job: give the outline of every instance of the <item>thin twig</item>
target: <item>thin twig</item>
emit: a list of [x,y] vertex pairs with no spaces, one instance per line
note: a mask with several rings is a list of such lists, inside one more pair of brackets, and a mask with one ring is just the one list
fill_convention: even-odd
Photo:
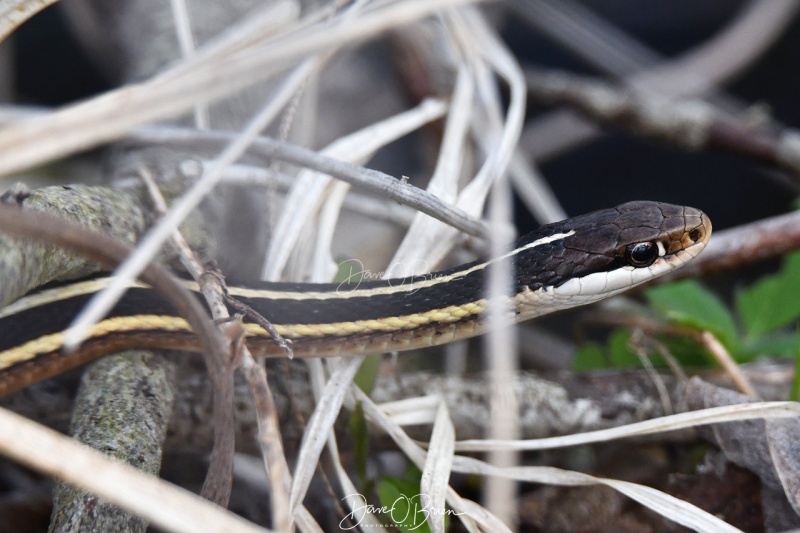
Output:
[[[224,376],[220,379],[213,380],[215,404],[215,416],[219,408],[224,414],[225,422],[220,425],[221,429],[215,433],[215,441],[210,460],[210,467],[201,492],[203,496],[213,501],[220,502],[226,506],[231,494],[233,478],[233,463],[235,451],[235,433],[231,421],[233,417],[233,373],[234,369],[231,357],[225,357],[222,361]],[[179,231],[175,229],[170,240],[180,252],[182,263],[197,281],[215,319],[227,318],[228,314],[219,290],[211,284],[204,282],[203,268],[199,260]],[[167,210],[167,205],[151,173],[146,168],[141,168],[138,172],[154,203],[156,212],[163,216]],[[225,404],[216,408],[216,398],[224,399]],[[222,430],[228,433],[223,435]]]
[[290,345],[291,340],[285,339],[265,317],[248,305],[232,297],[226,292],[224,296],[229,305],[252,320],[264,329],[278,346],[283,349],[286,355],[290,359],[294,357],[293,351]]
[[727,350],[710,331],[699,331],[693,328],[661,321],[657,319],[611,312],[607,312],[593,319],[596,323],[611,324],[637,328],[649,334],[667,334],[688,337],[707,349],[714,358],[726,372],[737,388],[745,394],[758,397],[757,393],[741,369],[733,360]]
[[[256,409],[259,432],[258,439],[262,452],[262,456],[271,484],[273,524],[277,531],[287,531],[291,523],[288,511],[288,490],[291,483],[291,479],[282,444],[280,427],[274,400],[268,384],[265,370],[255,362],[254,358],[245,345],[238,345],[234,352],[242,357],[242,362]],[[175,231],[171,241],[180,249],[183,263],[193,275],[208,303],[215,321],[224,321],[230,317],[225,301],[230,300],[221,277],[206,271],[179,231]],[[165,201],[150,173],[143,170],[139,173],[146,184],[158,211],[163,214],[167,209]],[[277,344],[284,346],[292,354],[283,338],[275,332]],[[234,449],[229,449],[230,459],[232,465]],[[234,389],[232,381],[224,383]],[[233,368],[229,366],[228,370],[232,377]],[[230,484],[226,488],[230,492]],[[207,482],[206,486],[213,486]]]
[[728,351],[712,332],[708,331],[704,331],[699,335],[699,339],[702,344],[714,357],[727,373],[735,385],[742,393],[754,398],[759,399],[758,394],[739,366],[733,359]]
[[[483,237],[491,234],[487,223],[445,203],[425,191],[387,174],[323,156],[312,150],[261,136],[250,145],[249,153],[269,159],[274,158],[288,163],[307,168],[329,175],[363,189],[383,196],[413,208],[471,235]],[[153,128],[149,127],[140,129],[126,137],[126,143],[166,146],[170,147],[195,150],[216,150],[230,139],[233,134],[224,132],[210,131],[198,131],[184,128],[164,127]]]
[[655,387],[661,401],[663,411],[665,415],[670,415],[675,413],[666,386],[653,365],[648,354],[647,344],[649,344],[651,339],[640,329],[636,328],[630,338],[628,345],[635,352],[648,376]]
[[[373,221],[379,221],[384,220],[398,226],[405,227],[409,226],[414,217],[415,212],[408,207],[394,203],[389,203],[371,196],[350,191],[344,201],[343,206],[345,210],[362,215]],[[277,173],[258,166],[242,164],[234,164],[227,168],[223,178],[223,184],[274,188],[281,192],[285,192],[289,189],[295,178],[283,173]],[[195,179],[201,175],[208,162],[192,159],[181,162],[180,173],[190,179]]]
[[271,506],[273,514],[273,526],[278,531],[288,531],[292,519],[289,514],[289,490],[292,481],[283,446],[277,408],[267,378],[266,371],[254,359],[248,352],[243,359],[242,367],[248,382],[255,405],[257,415],[258,433],[258,443],[261,449],[261,453],[270,483]]

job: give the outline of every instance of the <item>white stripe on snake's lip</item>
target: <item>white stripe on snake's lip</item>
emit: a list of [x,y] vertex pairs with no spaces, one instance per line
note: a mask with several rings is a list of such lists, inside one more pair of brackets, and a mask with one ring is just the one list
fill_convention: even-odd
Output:
[[516,319],[520,321],[563,309],[592,303],[620,293],[667,273],[680,267],[698,255],[706,247],[706,241],[702,241],[668,256],[658,258],[651,266],[644,268],[637,268],[630,266],[623,267],[610,272],[600,272],[572,279],[557,287],[547,287],[533,291],[523,291],[514,298],[517,304],[518,313]]

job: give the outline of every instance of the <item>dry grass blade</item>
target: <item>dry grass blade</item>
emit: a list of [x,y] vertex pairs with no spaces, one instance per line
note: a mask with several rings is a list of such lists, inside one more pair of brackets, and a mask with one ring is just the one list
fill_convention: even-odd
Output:
[[[278,280],[287,263],[293,247],[300,242],[303,231],[317,214],[324,199],[330,194],[329,190],[331,179],[314,171],[303,170],[297,178],[283,208],[283,213],[274,231],[275,236],[272,240],[265,259],[265,267],[262,273],[262,279]],[[322,155],[350,162],[361,162],[370,157],[380,148],[440,117],[445,113],[447,107],[441,100],[424,100],[418,107],[396,115],[339,139],[321,151]],[[302,278],[302,273],[294,273]]]
[[[171,5],[176,34],[181,51],[182,57],[189,59],[195,54],[196,48],[195,40],[191,26],[191,20],[188,11],[186,0],[171,0]],[[207,129],[209,125],[209,118],[207,105],[201,103],[194,106],[194,125],[199,129]]]
[[725,347],[713,333],[709,331],[705,331],[700,334],[700,341],[715,359],[725,370],[739,391],[753,398],[760,399],[758,393],[747,378],[739,365],[735,362],[733,358]]
[[4,40],[18,27],[34,15],[45,8],[57,2],[57,0],[0,0],[0,43]]
[[[436,166],[426,191],[440,198],[444,201],[451,202],[457,198],[458,186],[461,176],[469,122],[472,118],[474,91],[474,81],[466,66],[462,66],[458,74],[450,108],[447,118]],[[404,275],[423,274],[426,266],[437,263],[451,248],[457,235],[456,230],[418,212],[390,264],[395,264],[401,261],[408,266]],[[419,265],[418,269],[410,270],[411,266]],[[467,211],[475,215],[476,209]]]
[[462,522],[468,530],[476,532],[483,531],[491,533],[511,533],[511,530],[500,520],[489,512],[483,507],[475,502],[465,499],[461,499],[461,508],[466,516],[462,516]]
[[[351,392],[361,404],[368,419],[375,423],[389,435],[412,462],[420,468],[424,468],[426,453],[405,433],[401,427],[387,416],[383,412],[372,400],[357,387],[352,387]],[[446,500],[452,509],[452,514],[460,519],[469,530],[500,531],[510,531],[502,521],[488,510],[474,502],[462,498],[458,493],[448,486],[446,492]]]
[[349,508],[350,512],[340,523],[340,528],[345,529],[347,522],[354,523],[365,528],[379,528],[383,527],[382,523],[371,513],[364,497],[353,483],[348,474],[342,461],[335,439],[332,438],[328,440],[328,449],[332,459],[332,463],[336,472],[337,478],[342,487],[343,501]]
[[325,387],[323,394],[319,399],[318,405],[323,407],[315,410],[305,431],[298,456],[294,479],[290,492],[290,513],[293,514],[304,498],[316,468],[323,447],[332,431],[333,425],[338,415],[345,395],[364,357],[355,358],[342,360],[341,365],[334,371]]
[[[304,32],[281,39],[277,42],[262,42],[228,56],[223,61],[213,58],[208,64],[204,63],[178,77],[168,76],[110,91],[92,99],[49,113],[27,119],[0,129],[0,151],[4,156],[0,161],[0,174],[7,174],[119,138],[135,126],[178,115],[199,103],[211,101],[242,89],[286,68],[287,62],[321,51],[327,51],[371,37],[389,29],[430,15],[439,10],[466,3],[471,0],[418,0],[405,2],[374,10],[345,24],[317,26],[315,32]],[[201,48],[196,57],[205,59]]]
[[787,418],[800,416],[800,404],[793,402],[763,402],[732,405],[706,409],[673,415],[608,429],[564,436],[540,439],[499,441],[487,440],[466,440],[455,443],[458,451],[483,451],[497,449],[528,450],[539,450],[559,447],[610,441],[615,439],[632,437],[696,427],[696,426],[761,418]]
[[445,501],[454,449],[455,429],[449,415],[445,402],[440,400],[429,448],[422,474],[420,488],[427,512],[428,522],[432,531],[436,533],[443,533],[445,529],[444,517]]
[[737,532],[741,531],[712,515],[686,502],[652,488],[634,483],[596,477],[581,473],[550,467],[525,467],[499,468],[476,459],[456,455],[453,462],[453,471],[486,476],[500,476],[527,482],[553,485],[580,486],[603,484],[619,491],[665,517],[675,522],[698,531]]
[[238,532],[263,532],[268,530],[257,527],[243,519],[185,490],[154,477],[142,473],[129,466],[112,461],[101,453],[79,444],[69,438],[8,411],[0,408],[0,434],[7,437],[0,440],[0,452],[45,474],[82,488],[150,521],[155,525],[168,531],[192,533],[197,531]]
[[438,409],[441,398],[436,395],[430,395],[421,397],[407,398],[391,402],[387,402],[380,404],[380,408],[384,414],[399,426],[410,425],[430,424],[434,422]]
[[[85,337],[89,328],[108,312],[119,299],[124,291],[124,286],[140,272],[147,264],[151,262],[165,242],[186,218],[214,188],[222,178],[225,169],[239,158],[258,135],[277,116],[285,101],[279,97],[269,100],[263,107],[248,123],[242,132],[233,139],[218,156],[207,171],[185,194],[175,201],[168,213],[152,228],[137,246],[135,250],[115,271],[115,276],[111,284],[92,298],[87,305],[76,318],[65,336],[65,348],[70,349],[75,348]],[[279,89],[278,93],[294,91],[294,83],[290,80],[285,83],[288,89]],[[294,75],[301,78],[306,75],[302,70]]]

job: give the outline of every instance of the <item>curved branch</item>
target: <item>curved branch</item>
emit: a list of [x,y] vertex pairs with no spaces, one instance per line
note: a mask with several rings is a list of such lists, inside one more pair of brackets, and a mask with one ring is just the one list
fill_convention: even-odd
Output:
[[[141,279],[150,285],[176,309],[187,321],[201,342],[206,363],[214,388],[215,450],[207,477],[228,483],[227,489],[218,487],[214,501],[226,506],[230,488],[234,442],[232,418],[233,406],[232,378],[226,364],[228,359],[226,343],[201,304],[167,269],[152,262],[141,274]],[[32,212],[9,206],[0,206],[0,231],[18,238],[29,239],[69,249],[107,267],[112,267],[126,258],[130,252],[129,247],[106,235],[87,230],[83,227],[43,213]]]
[[731,120],[711,104],[693,99],[669,100],[656,95],[641,93],[614,86],[598,79],[554,71],[540,71],[529,69],[526,74],[530,94],[547,105],[567,105],[576,109],[589,118],[603,124],[613,124],[642,135],[658,138],[690,150],[717,149],[739,154],[789,170],[796,176],[800,176],[800,131],[786,128],[767,131],[762,127],[754,127],[740,121]]

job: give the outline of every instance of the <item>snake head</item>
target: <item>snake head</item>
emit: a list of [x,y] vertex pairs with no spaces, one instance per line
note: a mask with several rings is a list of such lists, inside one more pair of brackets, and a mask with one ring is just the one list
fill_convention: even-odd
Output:
[[566,308],[599,300],[650,280],[678,268],[698,255],[705,247],[711,235],[712,227],[710,220],[703,212],[695,208],[648,201],[634,201],[545,226],[518,241],[515,266],[520,300],[530,307],[524,315],[532,316],[552,311],[554,307]]

